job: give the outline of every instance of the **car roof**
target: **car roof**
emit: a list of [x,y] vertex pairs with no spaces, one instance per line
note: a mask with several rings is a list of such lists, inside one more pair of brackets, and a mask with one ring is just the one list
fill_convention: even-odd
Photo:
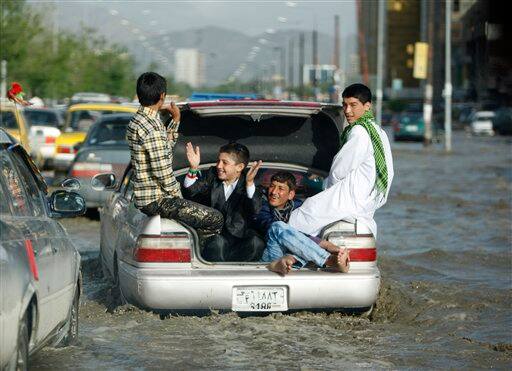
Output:
[[71,105],[68,109],[69,112],[80,110],[100,110],[126,112],[136,112],[139,107],[118,104],[104,103],[79,103],[77,104]]
[[130,119],[133,117],[133,113],[116,113],[112,114],[105,114],[101,116],[100,117],[97,122],[97,124],[99,124],[107,121],[110,122],[119,120],[123,120]]

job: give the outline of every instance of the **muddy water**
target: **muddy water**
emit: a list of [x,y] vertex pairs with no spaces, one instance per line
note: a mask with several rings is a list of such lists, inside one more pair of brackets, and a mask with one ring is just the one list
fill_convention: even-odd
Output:
[[84,259],[84,291],[80,313],[80,345],[64,349],[45,348],[32,359],[32,369],[163,369],[261,369],[422,368],[487,368],[510,369],[512,365],[512,268],[511,239],[512,143],[510,138],[473,138],[455,132],[452,155],[444,155],[439,145],[426,152],[416,143],[393,143],[396,175],[388,204],[377,212],[379,260],[383,281],[379,301],[370,319],[331,313],[302,312],[289,315],[275,314],[269,316],[241,318],[234,313],[199,316],[174,316],[166,318],[128,306],[115,308],[110,300],[108,284],[102,279],[97,260],[99,221],[83,218],[65,221],[66,228],[75,238]]

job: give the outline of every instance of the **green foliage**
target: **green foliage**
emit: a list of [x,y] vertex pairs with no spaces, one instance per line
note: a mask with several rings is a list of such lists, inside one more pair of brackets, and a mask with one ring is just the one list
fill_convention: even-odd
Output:
[[9,82],[16,81],[21,83],[29,94],[50,98],[59,98],[68,97],[78,91],[92,91],[131,97],[135,94],[134,60],[126,50],[116,45],[110,45],[92,29],[83,29],[79,35],[62,32],[56,35],[42,24],[43,14],[38,13],[22,0],[1,0],[0,58],[7,61]]

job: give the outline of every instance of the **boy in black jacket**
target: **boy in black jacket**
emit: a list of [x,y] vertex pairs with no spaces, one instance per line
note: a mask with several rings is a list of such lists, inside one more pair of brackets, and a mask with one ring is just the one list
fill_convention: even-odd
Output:
[[211,238],[206,242],[202,255],[206,260],[215,262],[234,261],[258,261],[265,247],[265,243],[256,232],[249,228],[249,224],[253,218],[260,211],[262,198],[261,190],[255,186],[254,180],[262,161],[254,162],[250,169],[246,169],[249,161],[249,152],[246,146],[238,143],[229,143],[220,148],[216,166],[212,166],[202,178],[198,179],[198,169],[200,162],[200,150],[198,146],[194,148],[191,143],[187,143],[186,152],[190,167],[189,171],[185,178],[183,192],[185,197],[218,210],[223,214],[225,222],[221,234]]

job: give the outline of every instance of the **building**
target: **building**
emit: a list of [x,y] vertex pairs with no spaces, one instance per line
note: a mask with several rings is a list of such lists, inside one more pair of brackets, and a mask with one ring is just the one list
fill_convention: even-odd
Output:
[[468,92],[468,98],[477,101],[491,109],[499,105],[512,105],[512,48],[510,48],[510,42],[512,35],[512,30],[507,9],[507,2],[482,0],[461,0],[454,2],[455,7],[459,7],[460,19],[462,30],[462,42],[464,55],[461,60],[464,73],[463,77],[465,86]]
[[305,85],[313,85],[315,78],[317,84],[330,83],[334,81],[334,75],[337,69],[335,65],[321,64],[315,65],[309,64],[305,64],[303,70],[303,81]]
[[175,50],[175,81],[186,83],[194,88],[202,86],[205,81],[205,72],[203,55],[196,49],[190,48],[184,48]]

